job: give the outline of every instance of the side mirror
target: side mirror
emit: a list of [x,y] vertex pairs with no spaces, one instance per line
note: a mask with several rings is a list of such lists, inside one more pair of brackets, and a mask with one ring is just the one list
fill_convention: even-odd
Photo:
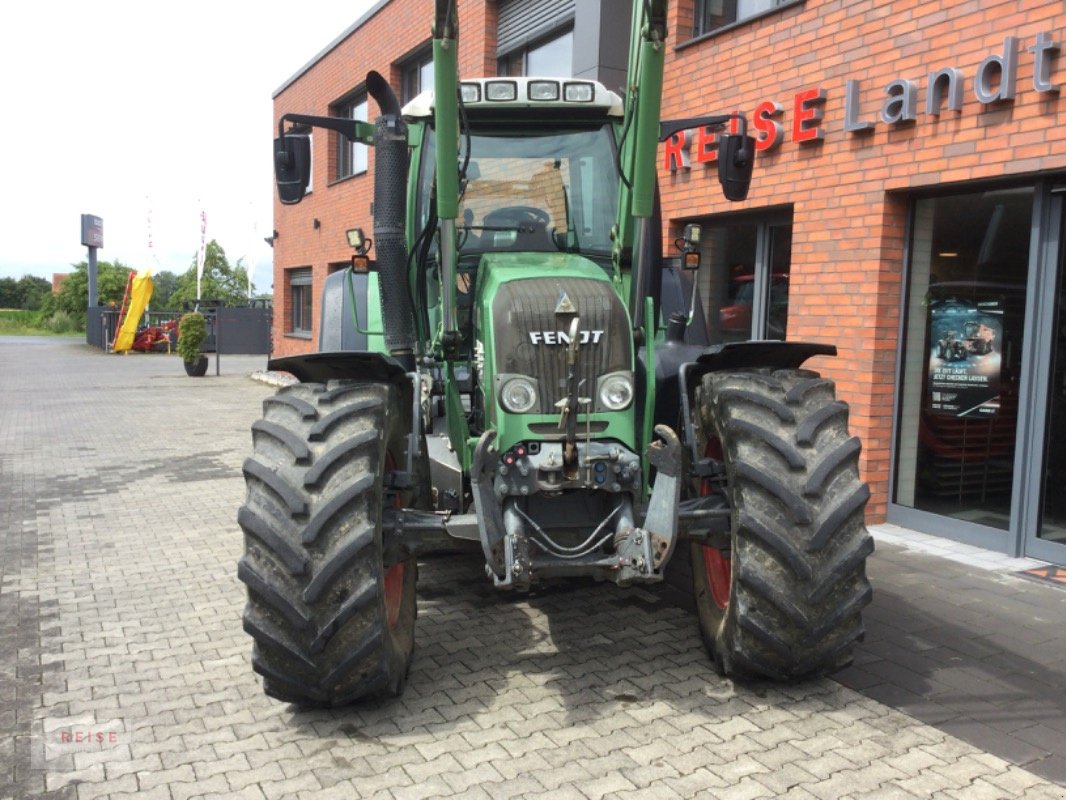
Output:
[[311,138],[305,134],[287,134],[274,140],[274,160],[276,184],[280,201],[286,205],[299,203],[303,198],[310,181],[311,169]]
[[755,138],[742,134],[721,134],[718,140],[718,166],[719,178],[725,197],[731,201],[744,200],[747,196],[751,180],[755,157]]

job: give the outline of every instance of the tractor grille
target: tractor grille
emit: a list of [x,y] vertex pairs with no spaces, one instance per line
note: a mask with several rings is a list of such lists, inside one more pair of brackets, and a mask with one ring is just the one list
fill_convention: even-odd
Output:
[[496,374],[521,374],[538,379],[540,388],[540,407],[533,413],[558,413],[554,403],[566,396],[567,360],[566,336],[569,331],[573,315],[557,315],[556,310],[565,294],[580,318],[579,328],[583,339],[578,362],[579,396],[594,397],[598,378],[606,373],[631,369],[631,336],[626,309],[608,283],[599,280],[574,278],[537,278],[509,282],[502,287],[493,302],[493,320],[496,343]]

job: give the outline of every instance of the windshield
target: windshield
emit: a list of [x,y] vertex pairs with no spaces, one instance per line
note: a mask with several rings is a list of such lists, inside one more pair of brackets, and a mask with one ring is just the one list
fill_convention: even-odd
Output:
[[[615,221],[617,205],[617,168],[609,125],[588,129],[546,131],[534,128],[471,135],[471,150],[457,223],[460,252],[516,251],[579,252],[597,254],[610,254],[610,230]],[[424,219],[427,213],[424,200],[432,179],[432,145],[424,156],[419,215]],[[465,138],[459,164],[465,158]]]

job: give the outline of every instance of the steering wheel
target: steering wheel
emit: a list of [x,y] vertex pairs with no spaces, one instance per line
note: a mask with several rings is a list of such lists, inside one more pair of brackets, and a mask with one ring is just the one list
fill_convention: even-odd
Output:
[[542,209],[529,206],[511,206],[494,210],[485,215],[484,222],[486,227],[520,227],[524,225],[531,225],[535,228],[545,228],[550,220],[550,215]]

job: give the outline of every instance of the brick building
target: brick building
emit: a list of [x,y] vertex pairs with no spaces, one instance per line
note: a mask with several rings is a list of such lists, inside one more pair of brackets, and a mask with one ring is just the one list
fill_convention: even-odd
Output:
[[[852,431],[862,438],[864,476],[873,490],[868,516],[997,550],[1066,563],[1066,325],[1066,284],[1061,250],[1066,167],[1060,47],[1066,35],[1066,9],[1051,0],[1020,0],[929,4],[906,0],[680,0],[671,4],[662,117],[677,118],[734,110],[744,111],[760,142],[751,194],[742,204],[723,200],[715,176],[713,135],[688,130],[660,148],[659,175],[667,243],[690,221],[704,225],[701,289],[711,340],[778,338],[836,343],[841,353],[809,364],[837,380],[839,395],[850,403]],[[617,90],[623,82],[630,0],[460,0],[460,75],[535,73],[592,77]],[[348,263],[347,227],[370,227],[372,154],[316,131],[312,192],[300,206],[275,207],[275,352],[285,354],[315,349],[318,290],[327,273]],[[409,99],[427,82],[430,4],[424,0],[384,0],[275,92],[275,113],[368,114],[362,76],[377,68]]]

